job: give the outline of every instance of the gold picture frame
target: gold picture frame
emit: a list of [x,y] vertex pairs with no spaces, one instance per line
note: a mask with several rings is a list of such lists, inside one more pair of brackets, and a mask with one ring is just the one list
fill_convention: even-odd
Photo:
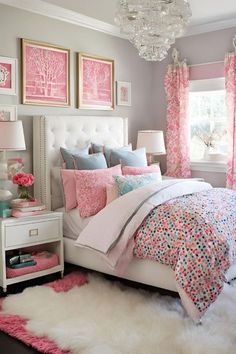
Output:
[[21,39],[22,57],[22,103],[32,105],[57,106],[66,107],[70,106],[70,50],[63,47],[44,42],[25,39]]
[[114,65],[114,60],[106,58],[85,53],[77,53],[77,60],[78,74],[77,81],[78,103],[78,108],[81,109],[109,110],[113,110],[115,105],[114,83],[115,81],[114,76],[115,72]]

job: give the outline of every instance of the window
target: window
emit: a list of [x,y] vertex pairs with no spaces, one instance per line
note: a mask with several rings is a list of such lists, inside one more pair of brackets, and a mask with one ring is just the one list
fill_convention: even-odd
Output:
[[223,79],[211,79],[209,80],[202,80],[192,81],[190,86],[189,101],[190,131],[191,151],[190,153],[191,161],[222,163],[226,161],[228,144],[227,141],[227,124],[225,98],[224,81]]

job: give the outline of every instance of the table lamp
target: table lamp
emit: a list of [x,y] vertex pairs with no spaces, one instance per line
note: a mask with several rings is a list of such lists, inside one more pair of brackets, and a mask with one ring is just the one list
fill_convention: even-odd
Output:
[[[6,181],[8,178],[8,174],[6,154],[7,151],[26,150],[22,121],[4,121],[0,123],[0,151],[2,151],[2,155],[0,159],[0,181]],[[12,197],[12,193],[5,189],[0,187],[0,217],[4,216],[3,215],[3,211],[9,206],[9,201]]]
[[150,165],[154,162],[153,160],[153,156],[158,155],[163,155],[166,153],[164,140],[163,131],[157,130],[140,130],[142,131],[138,131],[137,146],[137,148],[140,148],[145,147],[148,161],[148,165]]

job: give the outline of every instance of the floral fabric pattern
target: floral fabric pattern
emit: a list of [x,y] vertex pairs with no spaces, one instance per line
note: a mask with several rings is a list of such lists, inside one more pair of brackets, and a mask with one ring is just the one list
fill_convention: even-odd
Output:
[[175,273],[176,281],[191,299],[202,315],[205,311],[221,292],[225,278],[225,274],[231,264],[236,263],[236,193],[232,191],[219,188],[215,188],[210,190],[189,195],[171,200],[153,209],[137,231],[135,235],[135,244],[134,255],[139,258],[150,259],[171,266]]
[[227,165],[226,182],[227,187],[236,190],[236,53],[230,53],[226,55],[224,68],[225,74],[226,101],[228,120],[229,152]]
[[117,176],[113,176],[118,188],[119,194],[121,196],[136,189],[155,182],[161,182],[161,175],[157,173],[148,173],[150,174],[139,175],[135,175]]
[[191,176],[190,163],[190,152],[189,131],[188,114],[187,116],[188,108],[189,80],[189,71],[185,62],[179,67],[169,65],[164,83],[167,97],[167,130],[166,135],[167,157],[167,170],[166,175],[174,177],[180,177],[187,178]]

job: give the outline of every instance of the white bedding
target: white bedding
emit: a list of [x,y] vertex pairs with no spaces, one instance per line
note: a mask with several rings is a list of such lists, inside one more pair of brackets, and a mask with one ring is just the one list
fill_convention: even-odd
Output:
[[77,209],[73,209],[68,212],[65,212],[65,208],[63,207],[64,208],[59,208],[55,211],[62,212],[63,214],[63,235],[68,238],[75,240],[76,240],[81,232],[88,224],[92,217],[85,218],[81,218]]

